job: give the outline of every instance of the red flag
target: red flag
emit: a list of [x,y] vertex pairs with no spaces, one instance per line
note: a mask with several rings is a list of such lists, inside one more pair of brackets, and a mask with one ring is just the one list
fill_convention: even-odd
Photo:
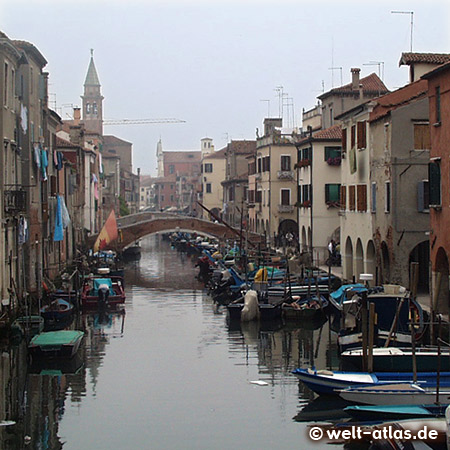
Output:
[[115,215],[114,210],[112,210],[105,223],[97,238],[93,249],[94,253],[107,247],[108,244],[118,238],[118,232],[116,219]]

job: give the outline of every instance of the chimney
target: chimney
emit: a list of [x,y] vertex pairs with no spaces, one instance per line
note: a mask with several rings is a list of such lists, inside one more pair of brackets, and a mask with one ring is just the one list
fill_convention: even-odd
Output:
[[73,110],[73,115],[74,125],[77,126],[80,124],[81,115],[81,111],[79,107],[75,107]]
[[359,89],[360,81],[360,69],[358,68],[351,68],[352,78],[352,90],[357,90]]

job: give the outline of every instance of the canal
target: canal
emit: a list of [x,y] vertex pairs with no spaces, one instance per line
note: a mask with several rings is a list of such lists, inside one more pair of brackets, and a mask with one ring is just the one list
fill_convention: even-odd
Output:
[[31,367],[26,364],[26,348],[22,345],[5,349],[2,358],[2,369],[13,375],[10,380],[1,379],[5,399],[2,406],[9,415],[21,418],[15,426],[0,428],[1,441],[4,449],[60,449],[68,450],[155,449],[276,449],[331,448],[325,443],[314,443],[307,438],[308,423],[320,416],[320,410],[338,409],[337,405],[310,401],[315,397],[290,373],[294,368],[314,364],[321,368],[332,367],[336,362],[336,350],[327,324],[314,330],[280,323],[261,324],[257,323],[241,324],[228,323],[226,311],[216,307],[203,291],[203,285],[196,280],[195,259],[172,248],[157,235],[142,240],[142,259],[126,266],[126,296],[125,314],[83,314],[77,320],[76,327],[85,331],[85,339],[78,358],[63,366]]

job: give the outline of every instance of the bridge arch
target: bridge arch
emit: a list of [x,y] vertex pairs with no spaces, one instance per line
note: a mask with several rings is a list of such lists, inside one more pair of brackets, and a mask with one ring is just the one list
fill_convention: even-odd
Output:
[[[240,239],[239,230],[233,228],[225,225],[194,217],[163,213],[151,212],[146,212],[127,216],[117,220],[118,227],[121,237],[120,242],[111,243],[111,248],[122,250],[133,244],[139,239],[148,235],[166,232],[182,231],[191,233],[194,232],[223,240],[228,239],[232,239],[236,240]],[[248,241],[256,245],[259,242],[263,243],[263,237],[255,233],[248,233]],[[88,243],[92,246],[97,236],[95,235],[90,237]]]

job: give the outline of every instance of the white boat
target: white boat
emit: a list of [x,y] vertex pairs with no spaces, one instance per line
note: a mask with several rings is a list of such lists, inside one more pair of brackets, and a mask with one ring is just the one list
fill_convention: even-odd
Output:
[[[339,391],[340,397],[348,401],[356,403],[374,405],[426,405],[435,403],[436,399],[436,387],[423,387],[413,383],[400,383],[396,384],[392,384],[372,386],[360,386],[350,387]],[[446,387],[439,390],[438,402],[444,404],[450,404],[450,389]]]

